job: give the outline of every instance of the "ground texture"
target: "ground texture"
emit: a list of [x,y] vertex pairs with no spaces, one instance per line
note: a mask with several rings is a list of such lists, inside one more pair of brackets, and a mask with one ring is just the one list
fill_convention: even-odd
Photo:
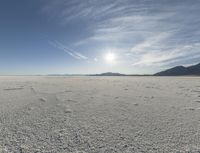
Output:
[[0,153],[84,153],[169,153],[196,153],[200,152],[200,78],[196,77],[44,77],[40,76],[32,77],[13,77],[2,76],[0,79]]

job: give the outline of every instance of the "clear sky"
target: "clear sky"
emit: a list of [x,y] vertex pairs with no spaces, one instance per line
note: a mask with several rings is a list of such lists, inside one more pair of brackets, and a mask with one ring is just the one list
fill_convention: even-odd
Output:
[[59,73],[66,74],[77,74],[98,73],[111,71],[129,74],[144,74],[152,73],[177,65],[188,65],[200,62],[200,0],[0,0],[0,74],[55,74]]

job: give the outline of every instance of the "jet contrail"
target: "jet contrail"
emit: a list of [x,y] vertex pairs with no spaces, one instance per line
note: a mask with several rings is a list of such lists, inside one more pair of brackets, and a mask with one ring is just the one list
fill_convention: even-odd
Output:
[[56,41],[49,41],[50,44],[55,47],[62,50],[74,58],[77,59],[87,60],[89,58],[85,56],[80,53],[73,50],[59,42],[60,41],[54,40]]

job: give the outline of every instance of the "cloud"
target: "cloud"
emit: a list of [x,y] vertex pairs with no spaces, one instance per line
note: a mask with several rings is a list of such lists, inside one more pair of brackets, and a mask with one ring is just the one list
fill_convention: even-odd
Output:
[[162,33],[157,35],[147,39],[147,40],[131,48],[131,54],[135,54],[137,56],[137,60],[133,62],[134,67],[135,66],[139,65],[148,66],[163,66],[182,61],[190,59],[191,60],[195,58],[200,57],[199,51],[200,45],[200,43],[193,43],[183,44],[177,45],[169,44],[168,40],[169,41],[173,35],[169,33],[168,34],[164,33]]
[[[157,0],[143,0],[139,1],[125,0],[84,0],[86,1],[78,0],[61,0],[57,1],[51,0],[45,0],[45,5],[42,9],[46,14],[60,22],[62,25],[66,26],[70,24],[84,23],[83,33],[86,36],[79,38],[78,34],[74,33],[77,38],[75,42],[71,45],[82,48],[83,45],[87,45],[89,50],[90,46],[102,44],[105,44],[109,47],[118,47],[125,52],[121,53],[128,56],[126,60],[130,60],[133,66],[141,65],[142,66],[162,66],[178,62],[183,62],[188,59],[191,59],[192,64],[194,58],[199,56],[199,41],[200,43],[199,32],[200,19],[198,15],[200,12],[200,2],[194,1],[183,1],[183,2],[176,0],[163,1]],[[71,57],[85,59],[88,57],[83,56],[76,52],[67,49],[58,43],[56,43],[57,48],[61,48],[67,52]]]
[[65,52],[72,57],[76,59],[82,60],[86,60],[89,58],[80,53],[76,51],[75,51],[67,46],[65,45],[64,45],[58,41],[57,40],[55,41],[49,41],[49,45],[50,44],[54,47],[64,51]]
[[97,62],[98,62],[98,58],[94,58],[94,61]]
[[147,52],[147,51],[149,52],[159,50],[163,47],[164,43],[172,34],[168,32],[169,33],[159,33],[154,36],[147,38],[144,42],[136,44],[134,47],[132,47],[130,51],[134,53],[138,53]]

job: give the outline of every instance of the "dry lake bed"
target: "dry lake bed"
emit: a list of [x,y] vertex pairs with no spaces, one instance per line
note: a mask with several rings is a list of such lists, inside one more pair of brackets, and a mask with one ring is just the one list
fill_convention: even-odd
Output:
[[85,77],[58,77],[36,76],[0,76],[0,153],[195,153],[200,152],[200,78],[196,77]]

